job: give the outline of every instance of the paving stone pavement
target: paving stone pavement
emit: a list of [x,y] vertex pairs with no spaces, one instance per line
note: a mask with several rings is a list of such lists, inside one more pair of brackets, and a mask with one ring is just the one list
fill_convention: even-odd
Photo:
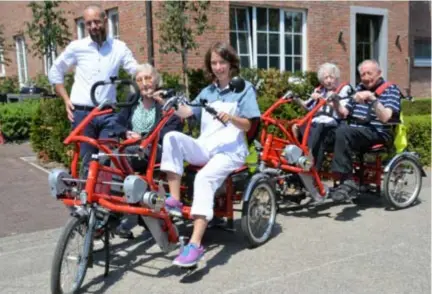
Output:
[[[103,262],[100,255],[96,256],[96,265],[89,270],[83,285],[83,293],[301,293],[427,293],[431,293],[431,180],[430,175],[423,179],[423,187],[420,198],[420,203],[408,209],[397,211],[389,211],[384,208],[380,199],[366,197],[357,205],[323,205],[316,212],[283,210],[277,215],[277,224],[274,236],[267,244],[255,249],[248,249],[240,231],[233,234],[216,229],[208,230],[205,239],[206,257],[197,270],[189,274],[172,266],[171,262],[176,252],[164,256],[141,228],[134,228],[137,239],[126,242],[116,239],[112,249],[113,258],[109,276],[103,279]],[[48,195],[47,175],[18,158],[32,155],[28,145],[0,146],[0,260],[0,293],[50,293],[50,267],[55,246],[67,216],[65,209]]]

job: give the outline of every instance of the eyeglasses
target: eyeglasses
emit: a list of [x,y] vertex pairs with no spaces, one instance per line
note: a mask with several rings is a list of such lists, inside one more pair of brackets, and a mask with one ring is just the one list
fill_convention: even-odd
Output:
[[153,77],[148,75],[140,77],[138,77],[136,78],[136,82],[141,83],[147,82],[151,82],[153,81]]

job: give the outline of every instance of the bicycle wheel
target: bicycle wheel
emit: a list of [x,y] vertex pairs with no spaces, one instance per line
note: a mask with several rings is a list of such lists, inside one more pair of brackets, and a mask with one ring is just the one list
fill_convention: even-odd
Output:
[[275,223],[276,213],[277,213],[276,196],[274,189],[267,179],[262,179],[253,183],[250,192],[250,196],[248,200],[243,202],[241,224],[242,230],[246,238],[253,248],[265,243],[270,237]]
[[[90,217],[86,216],[80,216],[71,218],[66,225],[60,238],[56,248],[53,260],[51,272],[51,292],[56,294],[77,293],[81,286],[87,271],[89,257],[92,253],[91,250],[93,235],[93,230],[90,221],[92,217],[94,222],[94,213]],[[76,271],[71,281],[62,277],[64,273],[68,274],[75,269]],[[74,240],[78,240],[77,244],[72,245]],[[72,282],[69,288],[67,286],[68,282]],[[75,249],[75,253],[69,252]],[[81,243],[78,239],[82,239]]]

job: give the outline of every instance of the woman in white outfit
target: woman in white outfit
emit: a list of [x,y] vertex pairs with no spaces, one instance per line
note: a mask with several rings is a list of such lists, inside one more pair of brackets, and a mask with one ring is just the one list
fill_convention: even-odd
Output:
[[255,90],[252,84],[247,82],[244,90],[239,93],[230,92],[229,81],[239,73],[239,59],[234,49],[228,44],[218,42],[211,47],[206,54],[205,59],[206,70],[212,75],[213,83],[203,89],[193,103],[198,103],[202,99],[207,100],[210,106],[217,110],[219,118],[228,125],[225,126],[206,111],[201,111],[200,107],[179,106],[176,114],[184,118],[194,115],[197,119],[201,119],[201,127],[199,139],[195,139],[180,132],[170,132],[164,138],[161,165],[161,170],[166,172],[171,196],[165,202],[167,210],[174,215],[181,215],[182,204],[180,200],[180,182],[183,171],[184,161],[196,166],[203,166],[196,175],[194,183],[194,193],[191,214],[194,218],[194,229],[189,243],[174,261],[174,264],[186,267],[195,265],[203,255],[204,250],[201,241],[209,221],[213,218],[213,205],[215,192],[223,183],[229,174],[243,165],[248,154],[248,148],[245,134],[252,126],[251,120],[260,116]]

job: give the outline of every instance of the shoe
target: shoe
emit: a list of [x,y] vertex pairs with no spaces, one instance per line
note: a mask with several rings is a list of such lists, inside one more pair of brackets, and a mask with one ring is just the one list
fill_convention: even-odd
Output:
[[203,256],[204,252],[204,250],[203,246],[199,246],[199,247],[192,243],[187,244],[184,248],[173,262],[173,264],[178,266],[181,267],[185,267],[187,268],[192,267],[197,265],[197,264]]
[[123,228],[120,227],[116,229],[115,234],[121,238],[124,239],[134,239],[134,234],[129,230],[127,230]]
[[358,193],[359,193],[359,188],[357,184],[357,183],[352,180],[347,180],[342,184],[341,184],[336,188],[335,188],[331,194],[331,198],[335,201],[349,201],[356,198]]
[[182,210],[183,204],[179,201],[172,197],[168,197],[165,201],[165,207],[169,214],[174,216],[181,217],[182,217]]

